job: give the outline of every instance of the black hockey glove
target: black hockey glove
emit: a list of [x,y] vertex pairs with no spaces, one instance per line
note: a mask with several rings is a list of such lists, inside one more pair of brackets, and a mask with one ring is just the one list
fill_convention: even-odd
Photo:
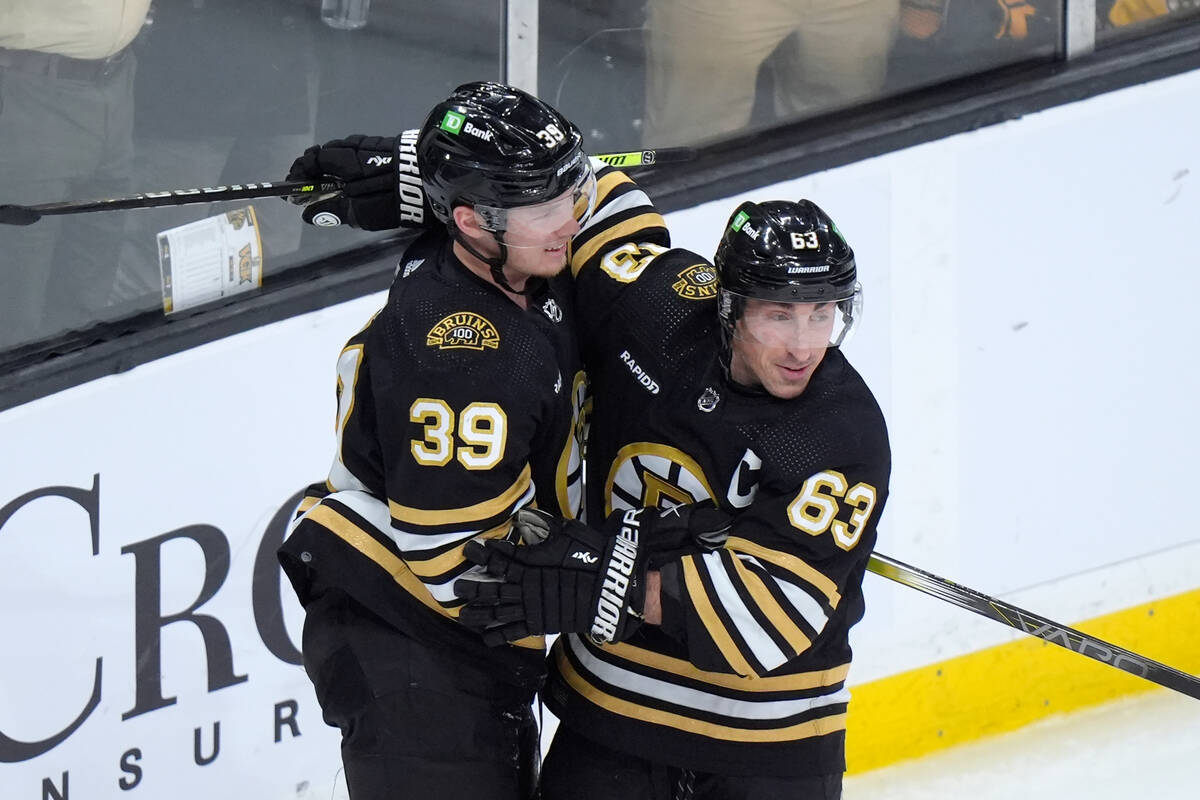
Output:
[[293,164],[287,176],[287,181],[317,181],[331,177],[341,180],[344,188],[338,194],[317,199],[307,204],[301,215],[305,222],[322,227],[330,227],[344,224],[367,231],[387,230],[402,227],[422,227],[433,220],[415,171],[415,157],[400,159],[396,149],[400,137],[369,137],[357,134],[309,147]]
[[587,633],[598,643],[624,641],[640,626],[645,599],[646,574],[653,564],[685,552],[716,549],[728,538],[729,517],[707,504],[667,510],[639,509],[612,513],[600,531],[573,520],[564,520],[534,509],[520,509],[514,519],[514,529],[524,542],[544,538],[540,543],[519,546],[505,540],[472,541],[464,548],[466,557],[483,568],[494,579],[463,577],[454,583],[455,594],[469,601],[459,614],[459,622],[482,632],[486,643],[493,646],[533,635],[551,633]]

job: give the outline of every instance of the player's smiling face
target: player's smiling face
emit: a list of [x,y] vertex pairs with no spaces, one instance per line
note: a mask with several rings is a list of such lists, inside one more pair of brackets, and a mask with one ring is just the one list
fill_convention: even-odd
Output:
[[[524,286],[525,280],[531,277],[550,278],[561,272],[566,265],[569,242],[581,227],[574,217],[568,214],[552,229],[542,229],[536,242],[531,241],[529,233],[514,229],[505,230],[502,234],[505,244],[503,270],[510,285],[519,290]],[[501,256],[501,249],[494,232],[481,228],[472,209],[464,206],[454,209],[454,220],[460,237],[467,241],[475,252],[490,259]],[[490,281],[490,267],[456,242],[455,251],[461,261],[480,276]]]
[[[460,235],[470,242],[472,249],[489,259],[501,256],[500,237],[504,245],[504,272],[509,283],[519,289],[528,277],[550,278],[561,272],[566,265],[570,240],[581,228],[581,211],[589,213],[594,199],[594,186],[589,184],[592,193],[582,199],[577,189],[568,190],[558,197],[540,204],[509,209],[458,207],[454,209],[454,221]],[[481,276],[485,272],[474,268]]]
[[571,213],[569,202],[564,202],[565,212],[550,218],[540,220],[534,226],[523,226],[521,217],[514,215],[509,229],[503,235],[507,251],[506,267],[529,276],[550,277],[561,271],[566,265],[568,245],[571,239],[580,229],[579,223]]
[[780,303],[748,299],[743,313],[737,323],[732,341],[731,376],[738,383],[749,386],[760,386],[771,395],[784,399],[794,398],[804,391],[828,348],[835,321],[835,305],[828,303]]

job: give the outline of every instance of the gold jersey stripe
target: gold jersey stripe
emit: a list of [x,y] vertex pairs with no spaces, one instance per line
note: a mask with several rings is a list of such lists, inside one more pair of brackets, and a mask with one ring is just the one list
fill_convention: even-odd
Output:
[[752,596],[758,608],[766,615],[770,622],[789,644],[795,654],[802,653],[811,646],[811,642],[768,589],[758,574],[746,566],[736,554],[732,553],[732,560],[739,577]]
[[314,497],[303,497],[299,503],[295,514],[296,518],[302,515],[314,506],[320,501],[320,498]]
[[747,554],[776,565],[795,574],[822,592],[827,598],[832,608],[836,609],[841,599],[836,583],[800,558],[780,551],[770,549],[740,537],[730,537],[724,546],[728,549]]
[[[463,555],[464,541],[457,546],[433,558],[426,560],[406,559],[405,563],[414,574],[421,578],[428,578],[446,574],[466,561]],[[476,534],[472,539],[495,539],[505,537],[511,528],[511,522],[507,520],[500,525],[486,531]]]
[[[459,611],[458,607],[450,609],[442,607],[430,593],[427,588],[408,568],[404,561],[393,554],[369,533],[327,505],[314,506],[306,518],[330,531],[385,570],[397,584],[428,608],[441,615],[456,618]],[[512,644],[532,649],[544,649],[544,637],[525,637]]]
[[680,714],[655,709],[615,697],[593,686],[577,673],[562,649],[558,647],[556,657],[560,672],[571,687],[582,696],[597,706],[615,714],[725,741],[765,743],[790,741],[824,735],[844,730],[846,726],[846,713],[844,712],[784,727],[771,729],[746,729],[699,720]]
[[[572,449],[577,445],[576,432],[580,430],[585,414],[584,408],[580,408],[573,416],[571,428],[565,440],[555,472],[555,490],[561,513],[566,518],[574,519],[580,509],[575,506],[583,503],[573,503],[570,494],[572,483],[570,474]],[[571,395],[573,408],[582,388],[586,387],[587,377],[583,370],[578,370],[572,378]],[[580,493],[582,489],[582,453],[578,453],[579,462],[575,465],[580,472],[580,478],[575,487]]]
[[708,633],[733,670],[742,676],[753,676],[757,674],[745,658],[713,607],[695,564],[693,557],[686,557],[681,562],[683,569],[685,582],[689,597]]
[[[587,242],[581,250],[576,250],[572,242],[570,262],[573,275],[577,275],[585,263],[601,249],[616,241],[624,240],[632,233],[644,227],[665,227],[665,221],[659,213],[647,204],[645,213],[617,225],[611,225],[597,228],[599,234]],[[624,173],[614,170],[600,177],[597,183],[597,211],[602,208],[615,188],[622,184],[629,184],[633,181]]]
[[572,256],[571,262],[572,274],[577,276],[584,265],[602,249],[611,245],[613,241],[620,241],[630,237],[636,232],[642,229],[665,226],[665,221],[661,215],[655,212],[646,212],[622,222],[605,228],[604,234],[589,241]]
[[[596,200],[596,210],[599,211],[607,200],[609,195],[616,186],[623,183],[633,183],[623,172],[609,171],[597,179]],[[575,243],[573,239],[568,248],[569,258],[572,268],[572,274],[577,275],[583,263],[577,256],[575,248]],[[605,242],[610,241],[606,227],[598,226],[592,229],[597,233],[597,238]]]
[[686,660],[671,657],[625,643],[604,646],[599,657],[612,664],[614,657],[632,663],[662,671],[671,674],[660,679],[668,681],[675,676],[685,677],[717,687],[747,692],[795,692],[836,685],[845,681],[851,665],[847,663],[827,670],[775,676],[749,677],[701,670]]
[[527,464],[513,484],[499,496],[469,506],[450,509],[420,509],[402,505],[389,499],[389,509],[392,519],[405,526],[409,525],[422,526],[437,526],[451,524],[467,524],[491,518],[509,509],[528,489],[531,483],[531,467]]
[[612,192],[617,186],[633,182],[625,173],[614,170],[609,171],[598,179],[596,192],[597,198],[596,207],[601,208]]

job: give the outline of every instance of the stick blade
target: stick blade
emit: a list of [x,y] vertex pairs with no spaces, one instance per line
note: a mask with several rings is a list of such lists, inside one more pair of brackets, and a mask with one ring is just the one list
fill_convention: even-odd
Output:
[[16,205],[0,205],[0,224],[23,226],[30,225],[38,221],[42,217],[41,213],[31,207]]

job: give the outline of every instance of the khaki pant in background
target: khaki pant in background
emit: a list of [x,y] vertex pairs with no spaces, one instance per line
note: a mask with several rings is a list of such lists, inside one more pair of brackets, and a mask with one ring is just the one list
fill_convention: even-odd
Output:
[[723,0],[650,0],[646,25],[647,49],[647,81],[644,146],[659,147],[697,142],[743,129],[750,120],[760,65],[779,48],[769,63],[775,86],[774,109],[781,120],[802,116],[867,98],[879,92],[886,76],[887,62],[897,27],[900,0],[751,0],[739,4]]

